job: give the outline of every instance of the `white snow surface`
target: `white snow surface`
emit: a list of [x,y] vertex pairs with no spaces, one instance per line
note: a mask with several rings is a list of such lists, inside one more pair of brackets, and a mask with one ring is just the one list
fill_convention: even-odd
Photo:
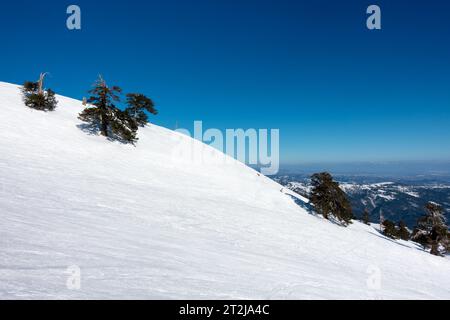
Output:
[[[107,140],[103,137],[81,131],[77,115],[83,109],[80,101],[58,96],[59,106],[55,112],[40,112],[24,107],[18,85],[0,83],[0,299],[401,299],[450,299],[450,260],[432,256],[411,243],[385,239],[372,227],[357,223],[345,228],[311,215],[295,204],[291,196],[284,194],[281,186],[235,160],[215,164],[207,160],[220,154],[216,150],[190,138],[155,125],[140,129],[137,147]],[[73,291],[67,270],[72,265],[81,269],[81,288]],[[193,149],[195,155],[203,154],[203,161],[195,161],[179,155],[184,151]]]

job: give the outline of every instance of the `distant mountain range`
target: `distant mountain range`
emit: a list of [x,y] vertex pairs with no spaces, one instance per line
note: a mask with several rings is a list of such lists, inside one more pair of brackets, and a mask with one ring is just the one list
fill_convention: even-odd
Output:
[[[341,189],[346,192],[352,203],[354,214],[357,218],[360,218],[365,208],[369,210],[371,222],[379,222],[381,213],[387,219],[395,221],[403,220],[407,224],[409,228],[413,228],[416,224],[418,218],[424,214],[424,206],[429,201],[433,201],[442,205],[446,213],[447,218],[450,218],[450,184],[443,179],[438,178],[432,179],[423,177],[406,177],[383,181],[385,178],[370,176],[351,176],[341,175],[335,177],[340,184]],[[274,180],[286,187],[308,198],[311,188],[309,180],[309,175],[301,174],[288,174],[274,177]]]

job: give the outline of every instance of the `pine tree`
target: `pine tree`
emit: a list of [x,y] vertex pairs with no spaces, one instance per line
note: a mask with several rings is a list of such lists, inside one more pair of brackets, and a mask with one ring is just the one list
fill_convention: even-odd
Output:
[[127,94],[127,101],[128,107],[125,111],[130,117],[136,121],[137,125],[141,126],[145,126],[149,122],[147,112],[154,115],[158,115],[158,111],[155,108],[154,102],[149,98],[142,94],[130,93],[132,94]]
[[402,220],[398,222],[397,229],[397,234],[399,238],[406,241],[410,239],[410,233],[406,226],[406,225],[403,220]]
[[133,143],[137,140],[137,126],[134,120],[129,117],[127,113],[116,107],[115,103],[119,103],[120,101],[121,88],[116,86],[108,87],[105,81],[100,77],[95,83],[93,89],[88,92],[92,95],[86,102],[94,107],[89,106],[79,114],[80,120],[87,122],[91,124],[100,131],[101,135],[111,138]]
[[398,235],[395,223],[387,219],[386,218],[383,222],[383,234],[390,238],[394,239],[398,238]]
[[445,252],[448,247],[448,240],[449,234],[442,207],[434,202],[430,202],[425,206],[426,214],[420,218],[414,231],[412,237],[413,240],[421,244],[425,247],[431,247],[430,253],[434,255],[441,255],[441,250]]
[[53,111],[57,106],[58,101],[57,101],[55,96],[55,92],[50,89],[44,90],[44,83],[43,83],[45,75],[46,74],[42,73],[39,80],[35,82],[26,81],[22,88],[22,93],[24,102],[27,107],[42,111]]
[[334,181],[332,175],[326,172],[314,174],[311,178],[311,183],[313,188],[310,196],[311,202],[314,206],[317,212],[322,215],[325,219],[329,219],[330,215],[333,216],[345,224],[350,223],[353,217],[351,205],[345,193],[340,188],[338,183]]
[[367,208],[365,208],[362,218],[362,220],[364,224],[369,225],[370,223],[370,216],[369,212]]

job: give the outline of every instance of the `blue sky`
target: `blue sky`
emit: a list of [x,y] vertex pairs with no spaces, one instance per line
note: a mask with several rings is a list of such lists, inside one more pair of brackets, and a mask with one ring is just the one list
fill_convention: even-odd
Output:
[[[1,2],[0,13],[0,81],[19,83],[35,79],[41,70],[52,73],[46,84],[62,95],[82,98],[100,72],[109,83],[121,86],[125,92],[141,92],[155,99],[160,113],[153,122],[173,129],[177,120],[181,127],[191,128],[194,120],[202,120],[205,128],[280,128],[281,163],[346,161],[450,160],[450,3],[446,1],[361,1],[207,0],[55,1],[17,1]],[[71,4],[80,5],[82,12],[82,31],[66,30],[66,7]],[[366,27],[366,8],[371,4],[378,4],[382,11],[382,31],[369,31]]]

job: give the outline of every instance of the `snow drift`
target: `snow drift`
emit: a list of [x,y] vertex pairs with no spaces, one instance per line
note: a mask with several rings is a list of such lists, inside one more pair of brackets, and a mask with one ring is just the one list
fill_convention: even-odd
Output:
[[[296,204],[292,197],[281,192],[281,186],[235,160],[224,163],[200,162],[180,156],[179,150],[193,150],[195,154],[201,153],[204,160],[218,156],[218,151],[172,131],[153,125],[140,129],[137,147],[108,141],[103,137],[86,132],[76,115],[83,109],[80,101],[58,96],[59,106],[55,112],[44,113],[26,108],[22,102],[18,86],[0,82],[0,299],[66,299],[107,298],[170,299],[174,298],[199,299],[349,299],[450,298],[450,264],[448,259],[431,256],[411,243],[387,240],[371,227],[356,223],[346,229],[309,214]],[[81,272],[81,287],[77,291],[66,285],[71,276],[67,272],[69,266],[78,266]]]

